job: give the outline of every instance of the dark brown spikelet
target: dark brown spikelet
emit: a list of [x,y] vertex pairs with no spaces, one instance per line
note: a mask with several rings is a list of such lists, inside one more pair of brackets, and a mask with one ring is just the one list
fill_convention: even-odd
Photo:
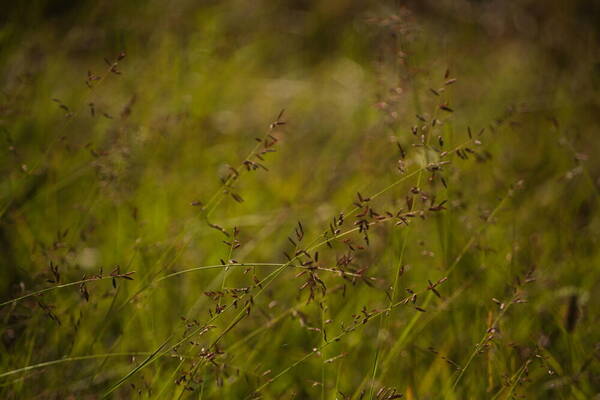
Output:
[[447,184],[445,179],[444,177],[440,177],[440,179],[444,187],[447,188]]
[[270,124],[270,129],[273,129],[277,127],[278,126],[285,125],[286,123],[286,122],[281,120],[282,116],[283,117],[285,110],[286,109],[282,109],[279,114],[277,118],[274,122]]
[[53,276],[53,279],[48,279],[47,282],[52,283],[59,283],[60,281],[60,274],[58,269],[58,265],[55,265],[51,260],[50,263],[49,267],[51,272]]
[[578,298],[579,297],[575,294],[569,297],[569,302],[567,310],[565,317],[565,327],[568,332],[573,332],[575,328],[579,318]]
[[40,301],[38,301],[38,305],[50,319],[54,321],[57,325],[61,326],[61,322],[60,320],[52,310],[53,306],[49,305],[46,304]]
[[237,202],[240,203],[244,202],[244,200],[239,194],[232,192],[230,192],[231,197]]
[[397,144],[396,142],[398,148],[400,152],[400,155],[402,159],[405,159],[406,155],[406,153],[404,149],[398,141]]
[[125,105],[121,111],[120,116],[121,119],[126,119],[131,115],[132,109],[135,104],[137,100],[137,96],[134,94],[130,99]]
[[304,236],[304,230],[302,225],[300,221],[298,221],[298,226],[295,230],[296,237],[298,241],[302,241],[302,240]]
[[360,204],[371,201],[369,197],[364,197],[358,192],[357,191],[357,196]]
[[229,237],[230,235],[225,229],[220,226],[216,224],[213,224],[209,222],[208,225],[212,228],[218,230],[224,234],[225,236]]
[[288,241],[292,244],[292,246],[296,247],[297,245],[295,241],[290,237],[289,236],[287,237]]
[[407,208],[410,212],[411,211],[413,206],[413,197],[411,196],[407,196],[406,198],[406,202]]

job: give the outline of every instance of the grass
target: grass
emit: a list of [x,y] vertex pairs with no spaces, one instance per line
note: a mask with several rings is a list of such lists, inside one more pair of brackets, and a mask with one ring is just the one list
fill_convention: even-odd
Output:
[[0,397],[8,399],[69,398],[218,399],[398,399],[532,398],[591,399],[600,393],[598,295],[600,165],[596,159],[599,74],[597,9],[583,2],[516,2],[509,8],[493,2],[239,2],[128,2],[121,4],[39,2],[9,6],[0,25],[0,173]]

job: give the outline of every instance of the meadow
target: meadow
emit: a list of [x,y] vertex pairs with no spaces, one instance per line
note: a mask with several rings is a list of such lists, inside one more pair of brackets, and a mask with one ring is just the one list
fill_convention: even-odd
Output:
[[0,21],[0,398],[7,399],[522,399],[600,399],[600,158],[600,6],[588,1],[531,0],[321,1],[62,1],[36,0],[7,4]]

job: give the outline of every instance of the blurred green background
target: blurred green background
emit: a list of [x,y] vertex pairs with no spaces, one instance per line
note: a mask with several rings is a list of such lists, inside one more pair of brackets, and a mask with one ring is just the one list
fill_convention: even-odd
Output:
[[[391,1],[70,1],[35,0],[5,4],[0,19],[0,330],[0,394],[7,399],[181,398],[352,399],[439,399],[529,398],[596,399],[600,388],[599,348],[600,232],[599,212],[600,6],[596,2],[459,0]],[[405,212],[424,209],[423,218],[411,218],[408,226],[370,216],[369,243],[354,228],[353,203],[384,190],[367,203],[379,214]],[[278,140],[274,152],[250,159],[267,167],[248,172],[242,163],[268,133]],[[342,210],[347,217],[330,249],[320,237]],[[311,248],[312,264],[286,264],[285,252]],[[274,263],[284,266],[218,267],[232,259],[242,263]],[[233,167],[240,175],[229,189],[241,202],[222,192]],[[117,266],[134,280],[109,275]],[[298,244],[297,223],[302,222],[305,238]],[[284,124],[269,128],[283,109]],[[230,246],[235,226],[240,247]],[[176,272],[204,266],[216,266],[169,276]],[[51,290],[15,301],[10,301],[47,288]],[[354,259],[346,266],[339,260],[350,254]],[[443,211],[429,210],[445,200]],[[340,267],[354,276],[341,277]]]

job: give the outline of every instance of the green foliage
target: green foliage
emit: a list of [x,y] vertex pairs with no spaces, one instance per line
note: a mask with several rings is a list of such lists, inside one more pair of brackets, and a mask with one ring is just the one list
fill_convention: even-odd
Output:
[[413,2],[295,1],[41,2],[8,4],[0,25],[0,136],[0,395],[7,399],[42,398],[249,398],[406,399],[526,398],[591,399],[599,393],[600,172],[598,130],[600,75],[600,9],[586,2],[417,1]]

